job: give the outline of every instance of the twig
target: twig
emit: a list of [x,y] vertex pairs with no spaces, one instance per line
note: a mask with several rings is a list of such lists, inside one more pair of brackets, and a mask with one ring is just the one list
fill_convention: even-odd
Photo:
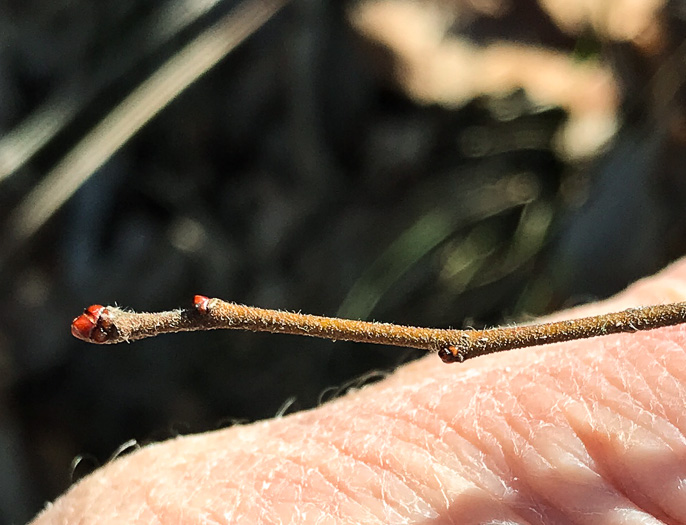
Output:
[[423,328],[384,323],[359,321],[302,314],[251,307],[195,295],[192,308],[155,313],[128,312],[119,308],[94,305],[84,310],[83,314],[73,320],[71,330],[75,337],[91,343],[108,344],[133,341],[166,333],[218,329],[238,329],[309,336],[330,339],[408,347],[438,352],[439,357],[446,363],[459,362],[482,355],[518,348],[529,347],[619,333],[654,329],[686,322],[686,302],[633,308],[618,312],[564,321],[480,330],[458,330]]

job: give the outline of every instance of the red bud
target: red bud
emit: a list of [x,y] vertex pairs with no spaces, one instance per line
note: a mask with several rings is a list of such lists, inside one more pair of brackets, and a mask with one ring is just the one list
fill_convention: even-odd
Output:
[[98,322],[102,314],[105,307],[101,305],[92,305],[83,311],[85,312],[73,320],[71,326],[71,333],[75,337],[89,342],[93,340],[93,333],[98,326]]

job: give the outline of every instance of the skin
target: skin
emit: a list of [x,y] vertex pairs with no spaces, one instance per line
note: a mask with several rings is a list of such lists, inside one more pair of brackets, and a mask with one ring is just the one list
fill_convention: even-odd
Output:
[[[454,523],[581,524],[686,523],[686,408],[686,324],[637,334],[625,334],[513,351],[473,359],[462,364],[445,365],[434,355],[402,367],[385,380],[312,410],[281,418],[173,440],[146,447],[109,464],[79,482],[35,519],[34,524],[185,523],[276,523],[443,524]],[[686,263],[683,259],[652,278],[640,281],[614,299],[555,315],[559,319],[619,310],[633,306],[686,300]]]

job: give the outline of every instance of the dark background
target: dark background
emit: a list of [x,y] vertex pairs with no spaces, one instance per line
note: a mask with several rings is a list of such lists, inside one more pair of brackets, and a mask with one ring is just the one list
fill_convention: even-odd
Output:
[[[461,15],[442,38],[465,39],[478,48],[501,39],[564,53],[573,60],[596,62],[613,71],[619,97],[614,111],[622,127],[606,147],[583,159],[563,154],[554,144],[570,117],[566,102],[541,104],[524,89],[479,94],[449,105],[417,100],[401,86],[397,51],[362,33],[350,21],[355,3],[295,0],[142,128],[33,234],[21,235],[21,206],[61,159],[131,91],[190,41],[232,11],[235,1],[205,2],[206,12],[194,15],[181,0],[107,2],[18,0],[0,2],[0,253],[0,523],[22,523],[133,438],[140,444],[307,408],[373,380],[420,354],[409,350],[283,336],[229,332],[182,334],[113,347],[88,346],[69,335],[70,320],[91,303],[117,304],[145,311],[187,306],[195,292],[264,307],[440,327],[481,326],[509,322],[611,294],[686,252],[684,158],[684,2],[668,2],[652,19],[657,38],[618,39],[587,24],[564,32],[534,0],[519,1],[487,14],[466,2],[439,2]],[[39,131],[57,126],[44,147],[10,170],[6,156],[31,139],[18,127],[38,113]],[[63,108],[63,121],[42,111]]]

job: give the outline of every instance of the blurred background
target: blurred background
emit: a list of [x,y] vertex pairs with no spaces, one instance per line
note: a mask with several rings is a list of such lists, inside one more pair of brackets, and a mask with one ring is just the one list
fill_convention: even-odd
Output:
[[686,253],[685,102],[686,2],[682,0],[361,0],[344,2],[319,0],[130,0],[107,2],[29,0],[1,2],[0,33],[0,523],[23,523],[82,476],[136,445],[305,409],[372,381],[421,354],[409,350],[231,331],[176,335],[113,347],[90,346],[71,337],[68,324],[89,303],[116,304],[144,311],[187,306],[196,292],[263,307],[439,327],[479,327],[520,320],[611,294]]

